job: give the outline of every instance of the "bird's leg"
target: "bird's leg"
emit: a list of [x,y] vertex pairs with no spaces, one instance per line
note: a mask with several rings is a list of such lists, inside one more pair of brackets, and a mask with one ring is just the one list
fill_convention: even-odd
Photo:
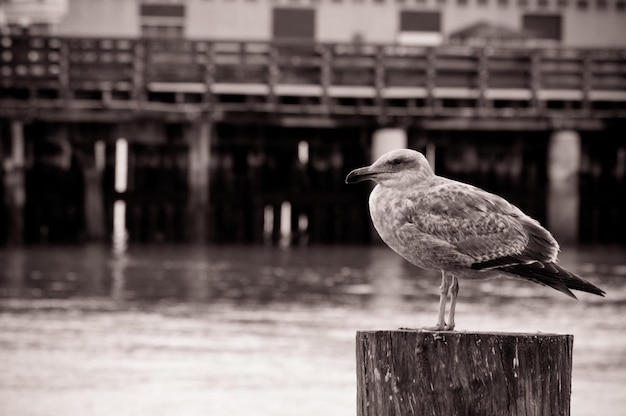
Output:
[[448,322],[444,329],[451,331],[454,330],[455,324],[455,312],[457,297],[459,289],[459,284],[457,276],[452,275],[450,290],[450,297],[451,297],[449,314],[448,318]]
[[448,275],[442,269],[442,280],[440,288],[440,297],[439,310],[437,324],[433,327],[426,328],[424,329],[438,331],[443,330],[447,328],[445,321],[445,312],[448,292],[453,279]]

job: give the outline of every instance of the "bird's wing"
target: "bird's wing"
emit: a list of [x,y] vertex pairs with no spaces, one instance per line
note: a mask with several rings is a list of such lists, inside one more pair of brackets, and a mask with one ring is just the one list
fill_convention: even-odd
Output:
[[458,254],[472,259],[471,268],[479,270],[492,269],[508,266],[536,262],[552,262],[556,260],[558,245],[550,233],[533,220],[503,198],[466,184],[437,177],[437,183],[427,185],[406,193],[407,202],[404,206],[403,215],[407,223],[418,231],[448,246]]
[[[426,242],[430,266],[437,266],[443,269],[451,267],[468,267],[474,270],[493,270],[509,274],[551,287],[575,298],[570,288],[603,296],[605,292],[591,283],[555,264],[559,246],[553,236],[538,223],[502,198],[466,184],[448,180],[440,180],[438,184],[409,191],[401,210],[406,229],[399,231],[405,235],[419,235],[412,241],[403,239],[410,244],[420,239],[420,244]],[[420,254],[424,255],[425,250],[422,246]]]

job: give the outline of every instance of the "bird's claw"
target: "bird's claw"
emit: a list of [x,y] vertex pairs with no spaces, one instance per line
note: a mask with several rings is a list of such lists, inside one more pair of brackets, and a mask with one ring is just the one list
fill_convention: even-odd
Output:
[[444,323],[442,324],[438,324],[434,326],[421,328],[421,330],[430,331],[453,331],[454,329],[454,325],[449,325]]

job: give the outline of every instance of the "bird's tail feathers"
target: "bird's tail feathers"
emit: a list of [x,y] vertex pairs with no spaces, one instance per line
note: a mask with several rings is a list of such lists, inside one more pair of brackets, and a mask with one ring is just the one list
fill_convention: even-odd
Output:
[[606,292],[586,280],[554,263],[548,263],[532,262],[534,263],[510,265],[498,268],[498,270],[518,276],[532,281],[537,283],[551,287],[571,297],[576,299],[576,296],[569,290],[571,289],[590,293],[604,297]]

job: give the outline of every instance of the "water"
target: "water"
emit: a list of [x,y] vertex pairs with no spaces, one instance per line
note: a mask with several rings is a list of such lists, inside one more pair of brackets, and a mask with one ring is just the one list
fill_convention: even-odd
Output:
[[[354,336],[358,329],[387,329],[433,325],[436,319],[439,275],[416,270],[385,247],[321,247],[288,249],[253,247],[160,246],[131,247],[128,253],[114,254],[105,246],[47,247],[0,251],[0,414],[13,415],[282,415],[354,415],[356,411]],[[586,276],[607,291],[607,299],[581,293],[577,302],[551,289],[528,283],[504,280],[461,283],[456,329],[461,330],[574,333],[574,359],[572,415],[626,415],[626,248],[563,249],[561,264]]]

